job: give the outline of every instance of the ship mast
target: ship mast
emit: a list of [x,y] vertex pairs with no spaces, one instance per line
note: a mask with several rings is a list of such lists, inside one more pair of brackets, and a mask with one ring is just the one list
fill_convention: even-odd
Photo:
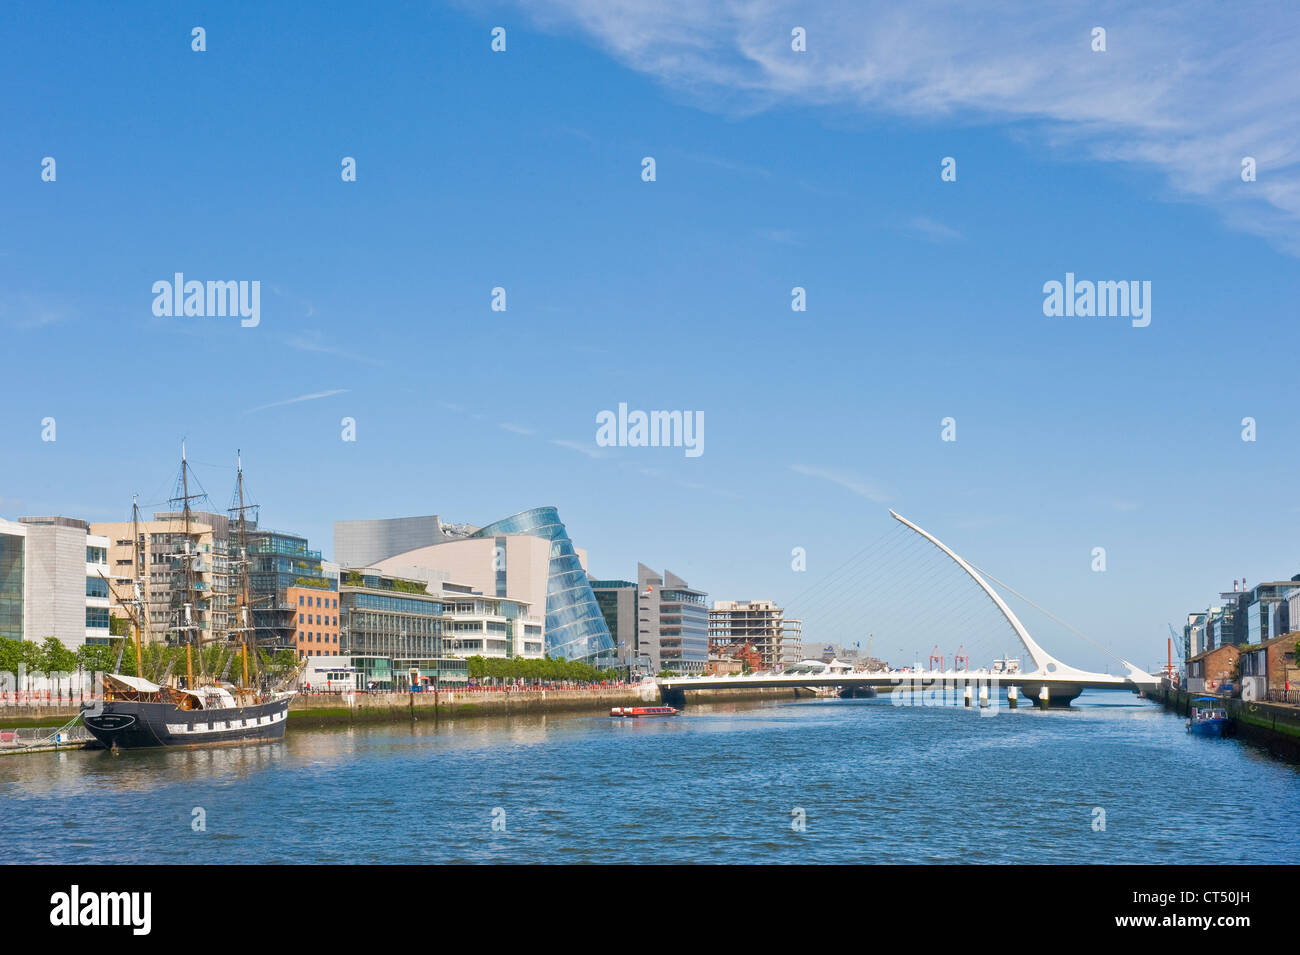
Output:
[[201,597],[194,565],[199,556],[193,537],[193,513],[190,501],[207,497],[205,493],[191,494],[189,488],[189,470],[184,442],[182,442],[182,457],[178,496],[171,499],[171,503],[181,502],[182,508],[183,534],[182,548],[179,553],[168,555],[180,558],[182,565],[182,583],[176,603],[177,618],[175,630],[186,646],[187,676],[188,688],[194,688],[193,661],[193,651],[196,646],[199,650],[200,675],[203,674]]
[[[248,657],[250,636],[254,631],[251,619],[251,587],[248,551],[248,526],[247,511],[257,506],[245,503],[241,452],[237,451],[237,469],[235,498],[237,503],[228,510],[236,513],[236,538],[239,551],[240,579],[240,602],[238,612],[238,626],[236,630],[242,658],[242,676],[241,687],[249,686]],[[256,649],[254,644],[254,660],[257,665]]]
[[144,561],[144,549],[141,545],[139,529],[139,517],[138,496],[133,493],[132,532],[133,557],[136,571],[133,595],[136,613],[132,615],[132,623],[137,661],[136,676],[143,679],[143,663],[141,647],[140,618],[145,614]]

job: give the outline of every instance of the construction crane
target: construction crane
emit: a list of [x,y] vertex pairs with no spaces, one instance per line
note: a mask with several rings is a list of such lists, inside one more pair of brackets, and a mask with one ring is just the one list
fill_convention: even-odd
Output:
[[1184,662],[1184,636],[1176,631],[1172,624],[1167,624],[1171,637],[1172,642],[1176,649],[1177,658],[1180,665]]
[[1171,653],[1168,665],[1164,668],[1168,677],[1173,680],[1178,669],[1184,665],[1184,653],[1183,636],[1177,632],[1172,624],[1167,624],[1170,634],[1170,643],[1177,648],[1178,668],[1173,665]]

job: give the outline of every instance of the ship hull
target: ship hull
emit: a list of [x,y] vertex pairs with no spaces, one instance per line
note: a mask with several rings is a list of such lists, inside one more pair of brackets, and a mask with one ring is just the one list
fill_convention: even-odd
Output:
[[1189,722],[1188,731],[1194,735],[1220,737],[1224,735],[1226,720],[1220,719],[1209,719]]
[[82,707],[81,720],[90,734],[106,748],[146,748],[255,742],[282,739],[287,721],[289,699],[285,697],[264,703],[208,710],[184,710],[171,703],[161,702],[110,701]]

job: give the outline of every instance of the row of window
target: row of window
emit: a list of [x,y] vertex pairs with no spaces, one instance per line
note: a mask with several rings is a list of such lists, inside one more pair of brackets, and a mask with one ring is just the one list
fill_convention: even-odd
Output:
[[313,622],[312,617],[314,616],[314,623],[319,626],[338,626],[338,617],[326,615],[322,618],[322,615],[303,614],[301,612],[298,616],[298,622],[300,625],[305,623],[309,625]]
[[313,642],[317,643],[338,644],[340,637],[336,634],[328,634],[316,632],[298,634],[299,643],[309,643]]
[[303,594],[299,594],[299,606],[312,606],[325,609],[337,609],[338,604],[337,598],[333,598],[316,596],[314,605],[313,606],[311,597]]

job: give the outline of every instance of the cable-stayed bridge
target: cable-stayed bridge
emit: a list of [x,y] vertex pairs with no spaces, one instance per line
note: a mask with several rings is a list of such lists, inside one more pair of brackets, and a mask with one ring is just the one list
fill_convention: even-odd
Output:
[[[888,544],[880,552],[888,566],[883,570],[858,557],[850,570],[841,569],[834,583],[836,598],[811,605],[831,627],[843,620],[846,606],[854,627],[876,627],[869,641],[881,636],[881,646],[910,639],[918,664],[901,669],[816,674],[775,672],[711,677],[660,678],[657,682],[665,702],[683,702],[687,691],[723,692],[731,690],[782,687],[837,687],[844,690],[901,688],[911,693],[935,687],[970,685],[991,687],[993,693],[1009,692],[1018,698],[1065,706],[1087,688],[1140,690],[1158,685],[1159,678],[1118,657],[1122,674],[1088,672],[1061,661],[1034,639],[1011,608],[980,571],[938,539],[891,509],[889,514],[898,523],[893,541],[921,542],[922,553],[901,554]],[[996,671],[993,667],[970,668],[968,642],[983,650],[975,636],[990,628],[978,618],[991,605],[996,624],[990,640],[1014,643],[1027,659],[1011,673],[1005,657]],[[928,666],[920,667],[916,639],[928,642],[936,632],[946,639],[961,638],[963,649],[953,654],[951,668],[943,651],[930,653]],[[927,573],[937,562],[945,566],[955,564],[966,583],[962,588],[935,589]],[[919,604],[908,584],[921,586],[926,599]],[[894,596],[892,613],[885,610],[888,596]]]

